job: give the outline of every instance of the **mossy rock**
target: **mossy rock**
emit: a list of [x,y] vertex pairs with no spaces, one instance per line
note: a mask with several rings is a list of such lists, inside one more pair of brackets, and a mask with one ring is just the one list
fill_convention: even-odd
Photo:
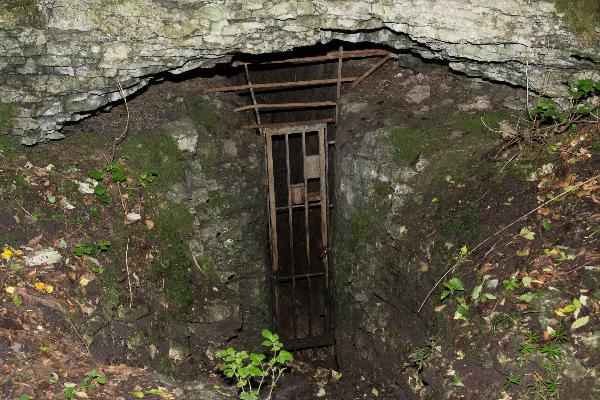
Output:
[[598,41],[598,35],[597,31],[600,27],[600,2],[597,0],[555,0],[555,5],[558,12],[563,13],[563,20],[572,30],[576,35],[580,37],[585,44],[592,44],[594,40]]
[[[15,107],[11,104],[4,103],[0,102],[0,136],[7,134],[9,130],[13,128],[13,122],[15,111]],[[6,141],[0,137],[0,150],[7,145]],[[0,1],[0,7],[2,7],[1,0]]]
[[387,142],[392,145],[394,153],[394,162],[399,166],[406,166],[418,161],[420,155],[427,156],[446,146],[448,134],[454,132],[465,134],[484,135],[489,138],[492,132],[485,126],[494,126],[502,120],[508,118],[505,114],[498,112],[493,112],[482,115],[463,113],[459,112],[454,105],[449,105],[430,110],[422,119],[407,126],[397,128],[388,135]]
[[126,159],[126,164],[131,173],[135,175],[141,174],[146,170],[150,168],[155,170],[157,174],[156,180],[147,186],[147,190],[152,193],[167,193],[174,183],[182,181],[185,177],[185,172],[186,162],[182,158],[181,154],[174,140],[170,135],[163,133],[156,133],[152,134],[137,134],[128,136],[120,145],[118,151],[118,156]]
[[46,23],[46,19],[43,13],[38,9],[36,0],[0,0],[0,15],[3,15],[8,27],[19,28],[23,26],[27,26],[42,29]]
[[206,97],[200,96],[190,98],[186,99],[186,105],[189,111],[189,114],[197,125],[202,126],[209,127],[216,123],[220,119],[219,110],[216,104]]

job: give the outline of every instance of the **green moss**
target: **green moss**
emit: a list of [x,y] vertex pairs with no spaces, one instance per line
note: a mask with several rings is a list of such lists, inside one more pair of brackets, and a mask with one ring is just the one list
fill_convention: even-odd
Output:
[[397,128],[390,133],[387,140],[394,148],[394,162],[400,166],[406,166],[417,160],[420,154],[427,156],[446,146],[446,134],[456,131],[466,134],[483,134],[490,132],[482,122],[482,118],[488,126],[494,126],[507,116],[499,112],[488,113],[482,116],[478,115],[460,113],[452,104],[432,110],[420,120],[408,126]]
[[38,28],[42,28],[45,24],[45,18],[43,13],[38,9],[36,0],[0,0],[0,15],[4,15],[8,22],[8,25],[12,27],[17,27],[21,25],[29,26]]
[[134,350],[132,349],[143,347],[148,345],[151,343],[149,338],[145,332],[141,331],[135,331],[134,333],[127,338],[126,343],[127,341],[127,346],[128,348]]
[[388,197],[392,192],[392,189],[389,183],[390,182],[381,181],[377,181],[374,186],[375,191],[376,195],[382,198]]
[[600,2],[597,0],[555,0],[555,4],[557,11],[563,13],[563,21],[568,24],[575,34],[579,36],[586,44],[590,44],[598,39],[596,31],[600,26]]
[[[0,135],[7,134],[9,130],[13,127],[13,122],[15,111],[15,107],[11,104],[4,103],[0,102]],[[0,146],[2,146],[3,142],[0,142]],[[0,6],[1,8],[1,3]]]
[[465,244],[473,242],[479,229],[479,222],[477,216],[477,206],[471,203],[465,203],[465,204],[453,211],[447,211],[439,217],[439,219],[441,226],[441,233],[444,240],[453,241],[461,246]]
[[194,220],[188,209],[185,205],[174,203],[170,203],[167,207],[161,210],[156,220],[156,226],[165,237],[166,240],[190,237],[194,231]]
[[128,168],[134,175],[138,175],[148,168],[154,168],[157,172],[157,179],[151,184],[147,185],[147,190],[151,192],[160,192],[167,193],[174,183],[184,180],[185,174],[185,161],[181,158],[181,154],[175,142],[171,136],[163,133],[157,134],[140,134],[128,136],[120,145],[118,153],[120,157],[126,158],[126,164]]
[[198,152],[201,157],[200,162],[201,168],[202,166],[203,171],[209,174],[214,174],[218,166],[217,163],[218,155],[217,157],[217,152],[212,143],[207,142],[201,145]]
[[193,232],[193,218],[187,209],[181,205],[172,204],[169,208],[164,209],[159,215],[156,222],[156,227],[163,242],[161,250],[150,271],[150,278],[157,287],[164,285],[164,294],[173,312],[174,320],[185,320],[192,303],[192,288],[190,276],[194,263],[185,245],[185,241]]
[[360,212],[355,212],[352,217],[351,222],[351,237],[352,241],[356,244],[365,242],[372,223],[369,217],[366,213]]
[[201,96],[197,96],[195,97],[186,99],[186,104],[190,115],[196,124],[207,127],[212,125],[219,120],[218,108],[211,100]]
[[412,162],[416,160],[421,152],[424,151],[427,145],[427,137],[421,135],[415,130],[411,128],[396,128],[391,134],[389,138],[391,143],[394,147],[394,160],[397,165],[402,166],[408,165]]
[[591,150],[593,154],[600,154],[600,135],[596,135],[591,147]]

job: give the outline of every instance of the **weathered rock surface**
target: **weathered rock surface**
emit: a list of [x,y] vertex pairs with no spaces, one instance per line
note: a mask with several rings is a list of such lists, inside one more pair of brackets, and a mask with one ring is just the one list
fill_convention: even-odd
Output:
[[532,92],[553,96],[565,94],[563,79],[566,73],[581,77],[599,74],[595,65],[572,57],[577,52],[597,53],[600,46],[598,36],[584,42],[563,22],[551,1],[503,0],[439,0],[341,0],[335,1],[313,0],[290,1],[284,0],[123,0],[81,1],[1,0],[0,5],[0,102],[16,104],[13,127],[26,144],[63,137],[58,131],[66,121],[76,121],[109,103],[135,92],[164,72],[178,73],[229,61],[232,54],[282,51],[339,38],[350,41],[368,41],[414,52],[425,58],[447,61],[452,69],[470,75],[525,86],[527,79]]

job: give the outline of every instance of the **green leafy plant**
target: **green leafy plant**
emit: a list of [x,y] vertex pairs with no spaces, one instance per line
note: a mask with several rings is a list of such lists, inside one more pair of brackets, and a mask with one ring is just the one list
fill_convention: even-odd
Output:
[[513,290],[517,289],[518,285],[518,282],[516,278],[513,278],[509,279],[503,280],[503,284],[507,290],[513,291]]
[[528,227],[524,227],[520,230],[519,235],[527,240],[534,240],[535,236],[535,232],[531,231]]
[[147,168],[141,173],[139,177],[140,183],[141,186],[145,186],[146,184],[153,183],[156,179],[158,175],[156,170],[153,168]]
[[533,332],[530,331],[525,333],[526,339],[529,343],[533,343],[537,342],[540,338],[540,336],[534,332]]
[[445,289],[442,292],[440,298],[442,300],[446,299],[448,297],[452,297],[454,296],[456,292],[460,292],[465,290],[464,286],[462,282],[459,278],[454,277],[449,280],[449,281],[444,283],[443,285]]
[[101,202],[106,204],[110,202],[110,199],[107,192],[107,188],[103,185],[101,184],[97,184],[94,188],[94,193],[98,198]]
[[520,377],[512,376],[506,376],[504,385],[506,389],[508,389],[514,386],[518,386],[521,385],[521,379]]
[[119,183],[122,182],[126,180],[126,177],[124,169],[125,168],[123,164],[117,163],[109,163],[105,165],[105,170],[110,173],[111,177],[111,181]]
[[269,384],[269,392],[267,398],[271,398],[272,391],[287,368],[285,366],[287,362],[293,361],[293,355],[283,349],[283,345],[279,340],[279,336],[264,328],[262,332],[263,341],[262,345],[268,348],[270,356],[269,358],[264,354],[249,353],[246,351],[237,351],[231,347],[219,350],[216,355],[222,362],[220,369],[226,377],[232,380],[240,391],[239,398],[243,400],[258,400],[263,386]]
[[79,244],[74,247],[73,251],[76,256],[80,257],[86,255],[90,255],[93,253],[94,249],[93,247],[87,245]]
[[536,348],[537,347],[533,344],[528,342],[522,342],[520,345],[519,351],[524,355],[530,354],[534,352]]
[[97,170],[93,170],[88,173],[88,177],[97,181],[100,181],[104,179],[105,175],[103,172]]
[[103,240],[99,242],[98,242],[97,246],[99,250],[103,252],[108,250],[110,248],[111,244],[111,242],[109,241]]
[[563,331],[559,330],[555,330],[549,334],[549,338],[555,341],[556,342],[564,342],[568,341],[568,337],[567,336]]
[[540,352],[544,355],[549,359],[557,359],[561,357],[562,356],[562,352],[558,346],[554,344],[545,344],[540,346]]
[[415,347],[409,356],[412,365],[416,367],[418,371],[423,370],[426,365],[427,361],[431,358],[437,345],[435,338],[432,337],[427,340],[423,346]]
[[566,116],[561,112],[558,105],[556,101],[552,99],[541,99],[537,104],[531,111],[531,114],[538,118],[543,122],[563,122],[566,120]]
[[543,369],[549,372],[551,372],[555,370],[556,369],[556,365],[553,363],[548,361],[543,364]]
[[84,391],[92,391],[96,389],[96,384],[100,385],[104,385],[107,381],[105,377],[101,375],[97,370],[93,370],[86,373],[82,381],[78,384],[68,382],[64,383],[65,389],[63,392],[64,396],[64,399],[72,399],[75,397],[81,398],[85,398],[89,397]]

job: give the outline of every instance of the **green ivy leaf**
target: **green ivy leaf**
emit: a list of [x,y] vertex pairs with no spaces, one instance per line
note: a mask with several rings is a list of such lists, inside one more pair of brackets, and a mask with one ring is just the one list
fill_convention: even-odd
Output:
[[459,377],[458,373],[455,373],[453,376],[451,383],[451,385],[459,387],[463,387],[465,386]]
[[12,302],[17,308],[21,306],[22,305],[22,301],[19,295],[18,294],[14,294],[12,297]]
[[532,300],[534,296],[534,294],[530,292],[528,292],[518,297],[518,299],[527,303],[530,303]]
[[479,299],[482,288],[483,285],[478,285],[473,288],[473,290],[471,296],[472,299],[475,300]]
[[520,231],[520,235],[527,240],[534,240],[535,236],[535,232],[530,231],[528,227],[523,227]]
[[586,325],[589,321],[589,316],[585,316],[575,320],[571,326],[572,331],[573,330],[581,327]]

